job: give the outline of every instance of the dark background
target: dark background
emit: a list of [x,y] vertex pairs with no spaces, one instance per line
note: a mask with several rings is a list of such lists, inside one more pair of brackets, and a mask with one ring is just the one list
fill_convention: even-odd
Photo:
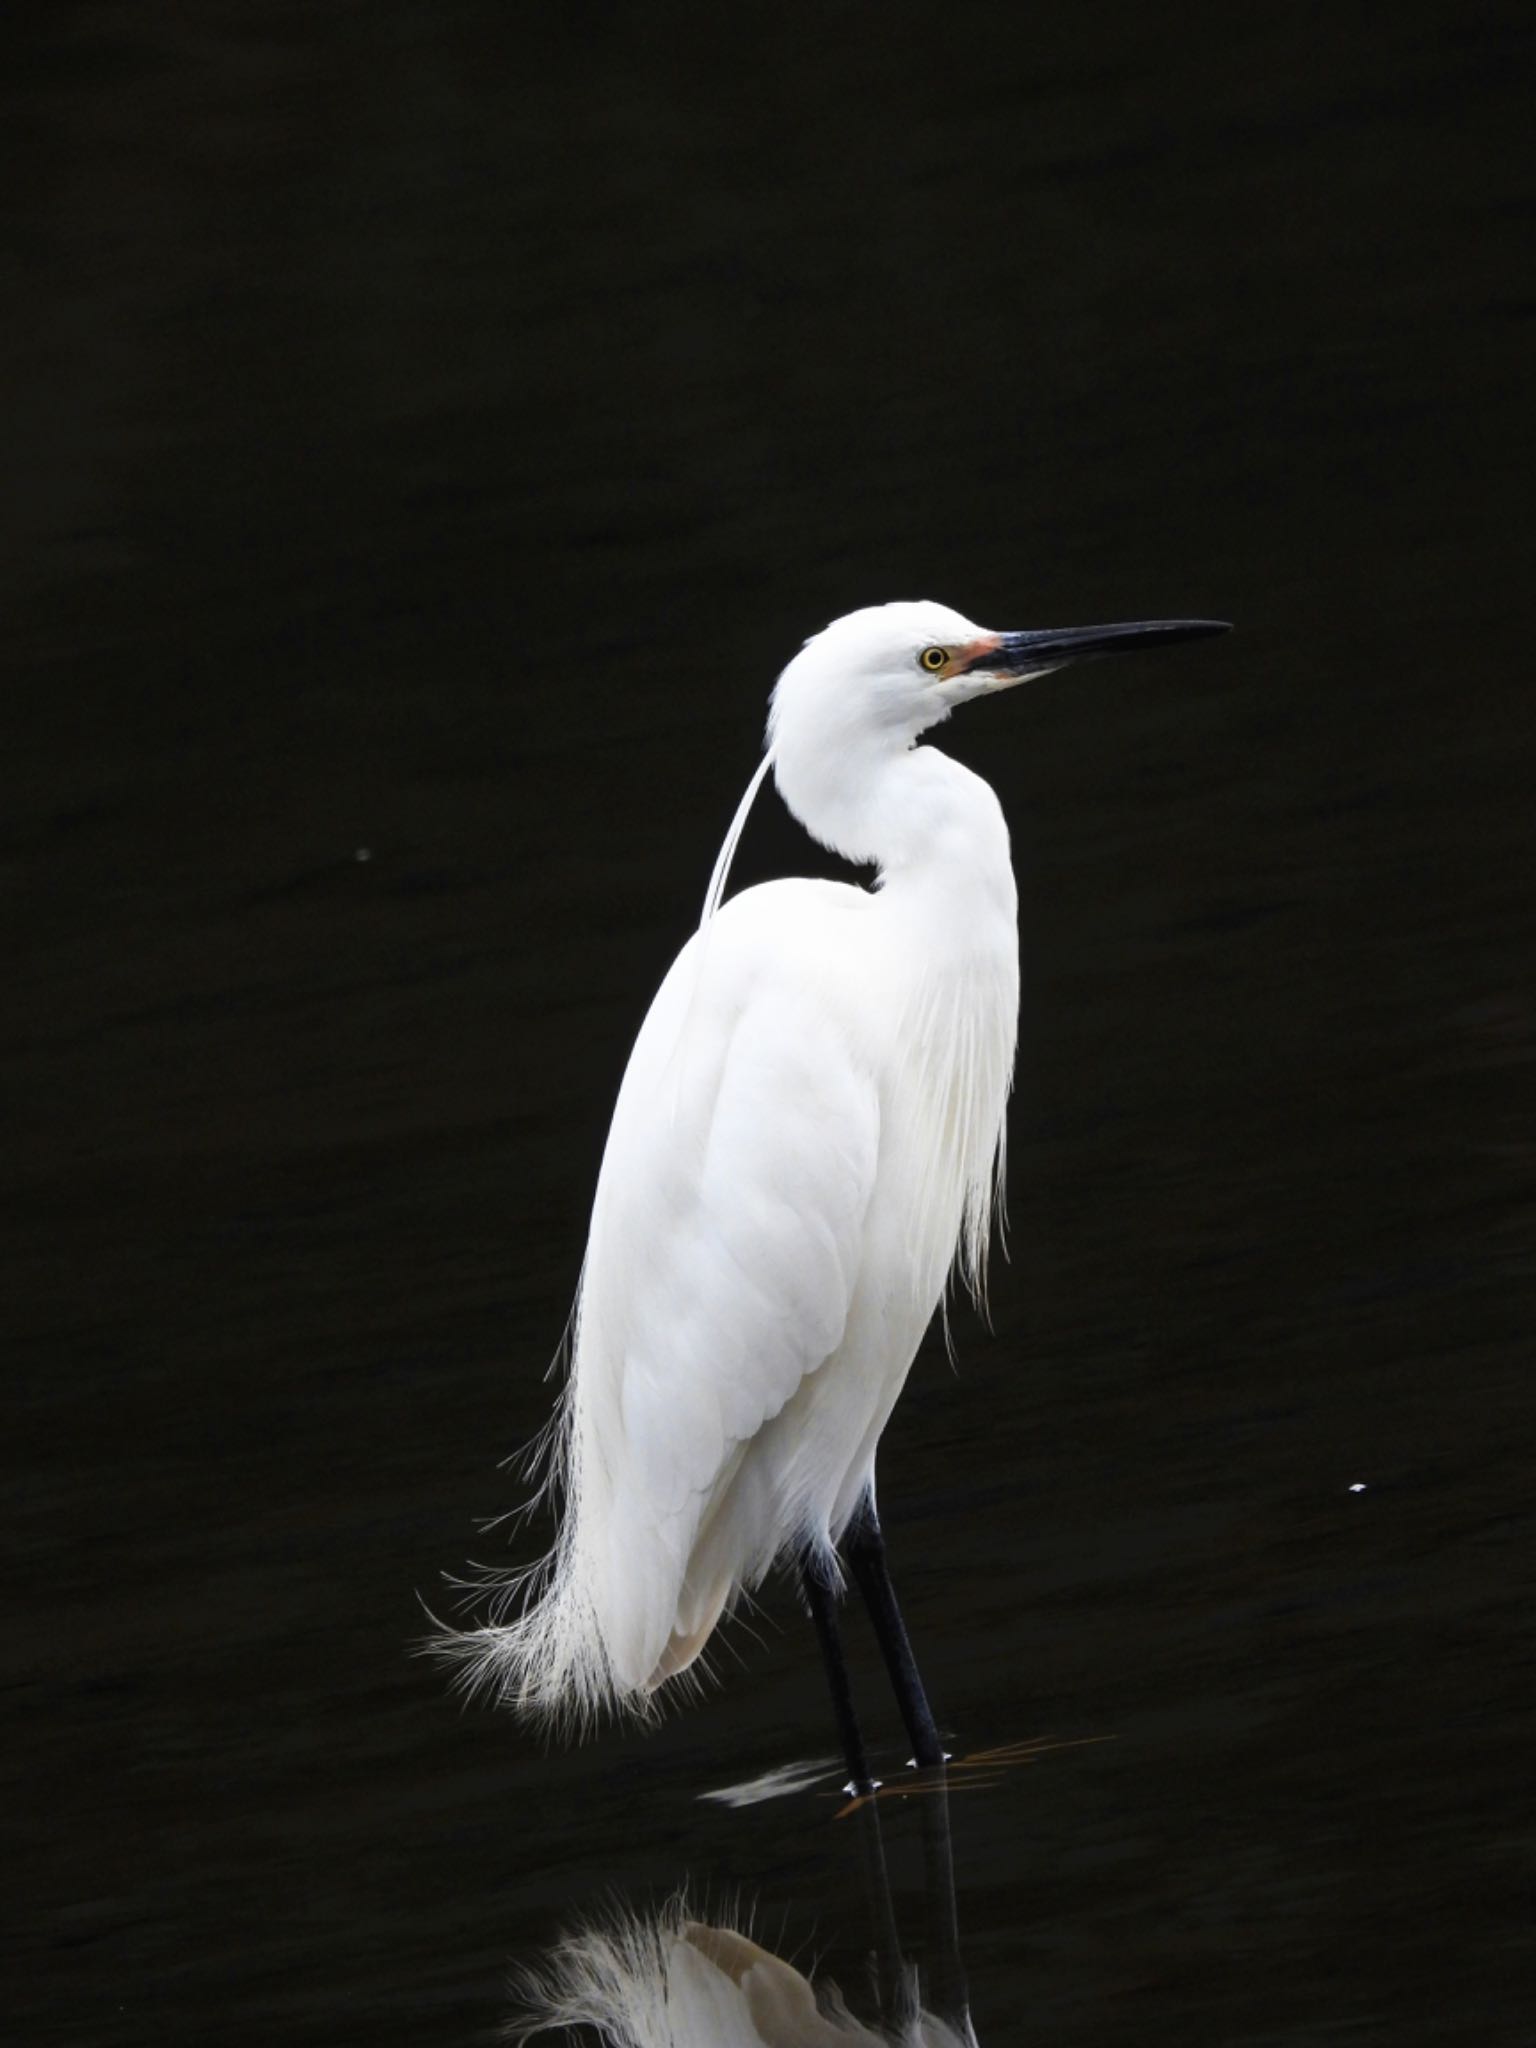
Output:
[[[5,1516],[14,1587],[0,1756],[15,2042],[469,2043],[493,2038],[504,1970],[605,1894],[740,1884],[800,1952],[857,1981],[857,1860],[817,1794],[730,1814],[697,1793],[827,1747],[830,1728],[811,1640],[781,1588],[713,1699],[660,1731],[548,1757],[406,1654],[443,1569],[507,1552],[474,1524],[519,1497],[496,1463],[542,1421],[611,1096],[642,1008],[692,920],[782,661],[831,614],[894,596],[934,596],[997,628],[1198,612],[1238,622],[1224,644],[1060,677],[970,714],[942,739],[997,783],[1015,831],[1026,986],[1011,1145],[1012,1263],[996,1275],[995,1336],[960,1315],[958,1379],[931,1344],[886,1438],[882,1496],[915,1636],[957,1747],[1092,1736],[956,1803],[956,1847],[978,2035],[988,2044],[1528,2043],[1531,1224],[1536,1190],[1531,872],[1529,10],[1493,5],[670,10],[463,0],[58,0],[7,8],[0,40],[7,454],[0,513],[3,697]],[[823,863],[768,802],[746,838],[742,876]],[[877,1741],[896,1733],[862,1637],[858,1673]],[[899,1811],[891,1824],[902,1912],[916,1885]]]

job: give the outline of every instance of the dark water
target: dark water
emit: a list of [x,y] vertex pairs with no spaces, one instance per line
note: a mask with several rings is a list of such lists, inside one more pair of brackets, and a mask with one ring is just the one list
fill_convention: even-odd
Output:
[[[882,1498],[914,1633],[957,1748],[1083,1737],[954,1804],[955,1847],[977,2032],[984,2043],[1529,2043],[1530,1365],[1536,1141],[1531,812],[1529,16],[1510,6],[863,11],[522,10],[478,0],[338,6],[61,3],[14,7],[1,30],[9,457],[0,501],[4,684],[6,1510],[13,1583],[1,1752],[15,2042],[478,2043],[495,2035],[505,1966],[606,1895],[737,1887],[852,1986],[863,1933],[852,1835],[816,1791],[735,1814],[696,1795],[827,1747],[829,1722],[810,1638],[782,1588],[709,1704],[645,1735],[546,1757],[406,1655],[442,1569],[501,1552],[473,1523],[518,1497],[497,1463],[541,1422],[613,1085],[753,761],[768,683],[805,632],[855,603],[931,594],[997,626],[1214,612],[1242,629],[1221,647],[1062,678],[972,713],[944,741],[997,783],[1017,839],[1026,985],[1011,1157],[1012,1246],[990,1335],[961,1316],[958,1378],[931,1344],[885,1441]],[[766,810],[743,848],[748,877],[816,861]],[[862,1634],[856,1668],[874,1739],[894,1759],[895,1720]],[[919,1903],[909,1813],[888,1825],[898,1910]]]

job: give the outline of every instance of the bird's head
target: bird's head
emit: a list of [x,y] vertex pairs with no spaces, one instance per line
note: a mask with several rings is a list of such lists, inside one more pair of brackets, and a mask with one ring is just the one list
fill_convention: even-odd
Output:
[[[1219,621],[1183,620],[1016,632],[990,632],[945,606],[926,601],[893,603],[848,614],[808,641],[779,677],[770,710],[767,758],[786,804],[814,836],[852,860],[888,867],[933,837],[934,817],[912,807],[910,781],[898,792],[890,783],[890,768],[908,754],[919,735],[969,699],[1007,689],[1070,663],[1109,654],[1189,640],[1229,630]],[[935,753],[920,769],[932,785],[943,759]]]
[[770,740],[778,738],[786,722],[813,722],[825,729],[891,734],[906,745],[971,698],[1004,690],[1074,662],[1229,631],[1224,622],[1197,620],[1139,622],[1098,627],[989,632],[950,608],[931,601],[907,601],[866,608],[841,617],[810,639],[780,675],[770,719]]

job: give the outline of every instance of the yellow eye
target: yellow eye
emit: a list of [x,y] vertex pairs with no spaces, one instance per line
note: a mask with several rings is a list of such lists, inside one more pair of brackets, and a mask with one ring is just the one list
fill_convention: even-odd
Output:
[[947,650],[937,646],[930,646],[922,651],[919,657],[920,665],[929,672],[936,672],[943,668],[948,659]]

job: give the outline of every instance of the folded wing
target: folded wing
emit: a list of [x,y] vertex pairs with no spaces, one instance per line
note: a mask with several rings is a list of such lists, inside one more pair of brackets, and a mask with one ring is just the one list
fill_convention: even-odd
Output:
[[[596,1198],[579,1314],[568,1436],[571,1536],[592,1591],[613,1673],[621,1686],[645,1685],[663,1663],[671,1637],[708,1632],[734,1577],[762,1568],[764,1534],[774,1535],[773,1504],[756,1498],[750,1530],[739,1476],[753,1438],[840,1346],[856,1282],[880,1139],[878,1085],[827,996],[841,969],[815,946],[788,954],[746,931],[759,891],[737,900],[675,966],[644,1025],[619,1097]],[[686,1583],[703,1531],[710,1534],[708,1583]],[[719,1519],[731,1512],[733,1486],[742,1501],[739,1544]]]

